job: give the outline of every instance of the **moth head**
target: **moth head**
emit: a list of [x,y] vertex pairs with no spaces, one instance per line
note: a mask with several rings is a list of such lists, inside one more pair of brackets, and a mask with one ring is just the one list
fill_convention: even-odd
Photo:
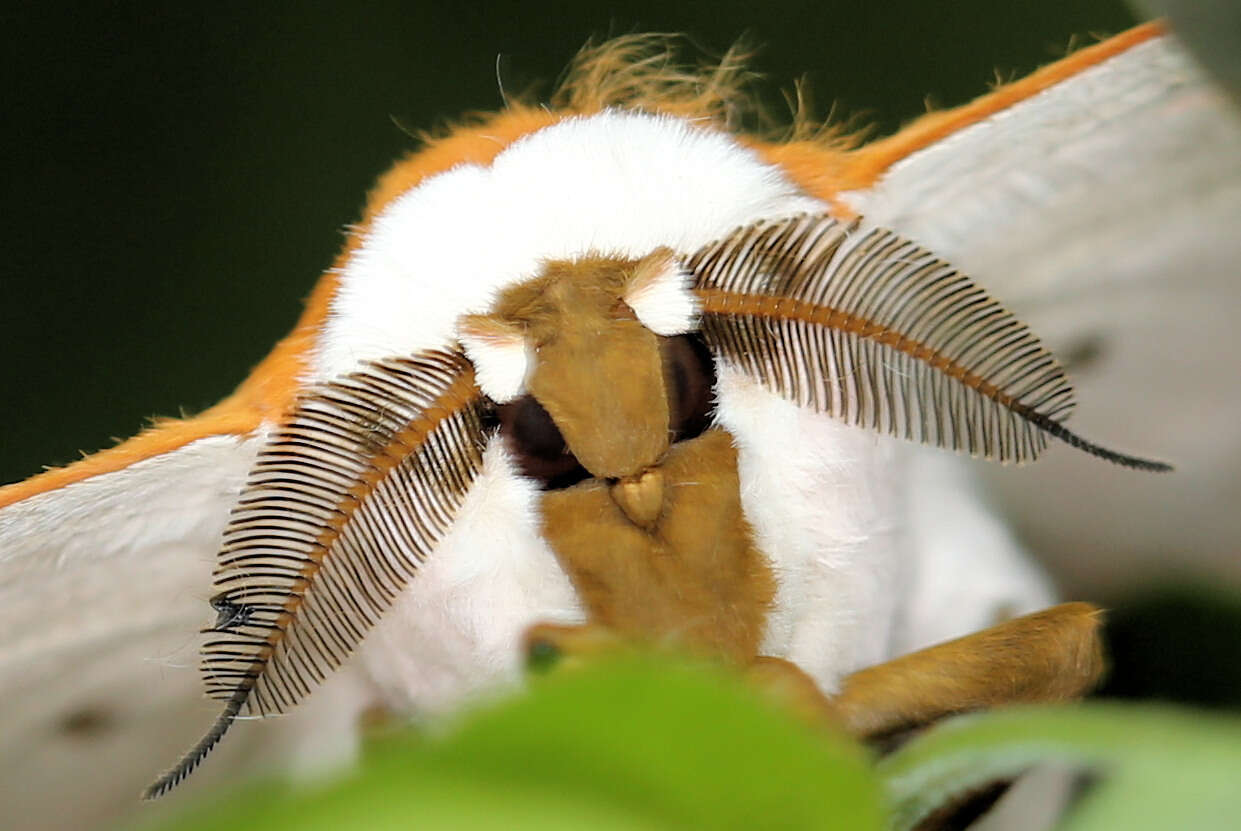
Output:
[[475,365],[480,389],[498,404],[502,429],[525,472],[550,483],[587,474],[599,478],[624,478],[656,464],[676,435],[691,379],[696,381],[698,353],[668,339],[691,331],[697,324],[697,302],[690,289],[689,277],[672,251],[661,248],[638,260],[600,254],[545,262],[538,276],[501,292],[491,314],[463,316],[456,329],[464,350]]

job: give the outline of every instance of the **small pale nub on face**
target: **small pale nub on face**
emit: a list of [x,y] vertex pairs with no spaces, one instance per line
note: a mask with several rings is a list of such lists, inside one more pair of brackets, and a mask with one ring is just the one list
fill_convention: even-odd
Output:
[[614,483],[610,489],[611,496],[624,513],[634,524],[647,529],[653,526],[663,511],[664,485],[664,473],[658,468],[651,468],[638,475],[624,478]]

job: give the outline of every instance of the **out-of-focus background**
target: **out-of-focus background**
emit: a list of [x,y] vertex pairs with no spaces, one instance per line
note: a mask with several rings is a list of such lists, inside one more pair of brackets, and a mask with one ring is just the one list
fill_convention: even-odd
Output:
[[[782,2],[759,7],[749,2],[522,3],[488,6],[392,2],[357,4],[222,4],[199,8],[151,3],[23,4],[0,15],[3,112],[4,257],[0,261],[0,482],[15,481],[136,432],[150,416],[197,412],[225,395],[290,327],[318,274],[329,265],[373,178],[415,142],[399,128],[431,129],[464,112],[501,106],[500,87],[522,91],[541,79],[545,91],[586,38],[640,31],[686,31],[706,53],[719,53],[741,36],[762,48],[753,66],[766,75],[774,106],[799,77],[808,79],[818,109],[890,132],[927,108],[966,102],[997,79],[1017,78],[1079,43],[1130,27],[1136,14],[1117,0],[1046,0],[1038,4]],[[1090,592],[1111,605],[1115,666],[1110,693],[1237,705],[1241,700],[1241,605],[1233,594],[1172,575],[1136,587],[1120,573],[1112,592],[1106,579],[1092,579]]]

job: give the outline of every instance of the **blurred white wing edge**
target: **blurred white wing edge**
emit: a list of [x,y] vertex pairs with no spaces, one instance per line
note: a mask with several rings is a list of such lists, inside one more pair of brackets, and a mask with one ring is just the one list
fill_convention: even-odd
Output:
[[[198,668],[199,629],[210,622],[211,570],[228,512],[252,462],[258,440],[215,435],[116,471],[31,497],[0,510],[0,685],[5,713],[0,722],[0,770],[4,771],[0,824],[6,828],[92,828],[138,811],[140,789],[197,739],[218,714],[219,705],[204,698]],[[367,701],[351,674],[340,673],[292,716],[256,724],[220,749],[216,762],[184,787],[187,797],[141,808],[151,818],[226,780],[274,766],[324,767],[355,752],[357,714]]]

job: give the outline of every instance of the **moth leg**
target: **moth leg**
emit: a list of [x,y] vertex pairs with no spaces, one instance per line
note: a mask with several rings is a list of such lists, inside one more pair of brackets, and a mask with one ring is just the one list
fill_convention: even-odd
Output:
[[[1004,622],[984,630],[847,675],[837,695],[827,697],[810,677],[792,662],[775,657],[757,656],[746,668],[746,677],[810,723],[838,725],[860,739],[880,738],[925,725],[949,715],[1009,704],[1067,701],[1081,697],[1096,684],[1105,668],[1099,631],[1103,615],[1098,608],[1086,603],[1068,603]],[[609,627],[591,623],[580,625],[538,624],[527,630],[524,640],[528,664],[535,668],[634,648],[634,644]]]
[[926,724],[952,714],[1017,703],[1048,703],[1076,699],[1093,689],[1105,667],[1099,631],[1104,616],[1098,608],[1086,603],[1066,603],[1029,615],[853,673],[844,680],[840,692],[831,698],[832,707],[848,731],[861,738],[878,737]]

